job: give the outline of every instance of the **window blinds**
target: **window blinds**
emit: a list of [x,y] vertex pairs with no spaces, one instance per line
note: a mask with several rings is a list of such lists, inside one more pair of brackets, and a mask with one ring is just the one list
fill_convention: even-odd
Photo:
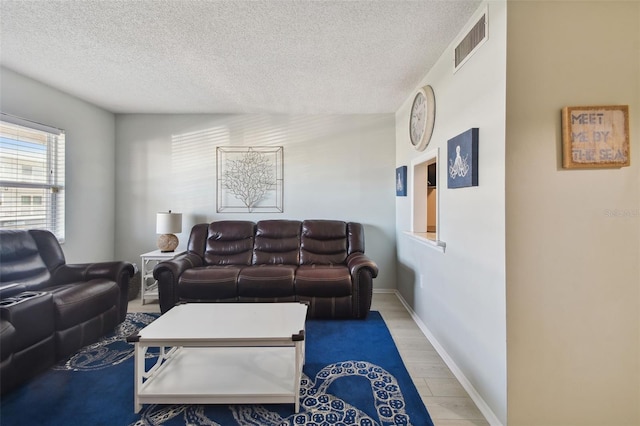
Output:
[[64,241],[65,231],[64,187],[65,183],[65,136],[62,130],[2,113],[0,117],[0,229],[47,229],[54,233],[60,242]]

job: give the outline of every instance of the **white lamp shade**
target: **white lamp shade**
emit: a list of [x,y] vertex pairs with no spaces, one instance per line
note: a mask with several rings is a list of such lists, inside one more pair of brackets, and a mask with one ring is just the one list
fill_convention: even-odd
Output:
[[157,213],[156,230],[156,234],[173,234],[182,232],[182,213],[173,213],[170,211],[168,212],[161,212]]

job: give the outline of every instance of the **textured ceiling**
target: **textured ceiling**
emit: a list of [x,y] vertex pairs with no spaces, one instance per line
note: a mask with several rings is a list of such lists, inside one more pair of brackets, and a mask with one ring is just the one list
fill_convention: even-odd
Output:
[[287,1],[107,0],[42,0],[30,1],[0,0],[0,63],[7,68],[45,83],[116,113],[382,113],[395,112],[411,93],[479,5],[479,1],[450,0],[446,1]]

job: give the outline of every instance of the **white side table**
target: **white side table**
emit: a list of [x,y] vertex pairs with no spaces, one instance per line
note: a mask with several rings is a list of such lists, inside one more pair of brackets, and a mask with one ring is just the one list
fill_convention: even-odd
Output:
[[142,305],[144,305],[146,300],[151,300],[158,299],[158,284],[153,275],[153,269],[159,262],[172,259],[185,252],[180,252],[176,251],[172,252],[163,252],[158,249],[141,255],[141,288],[140,292]]

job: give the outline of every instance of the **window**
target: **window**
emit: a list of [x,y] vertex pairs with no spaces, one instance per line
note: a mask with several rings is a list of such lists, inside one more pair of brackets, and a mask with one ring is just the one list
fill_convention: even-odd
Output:
[[437,222],[437,159],[427,165],[427,194],[426,198],[427,210],[427,215],[426,219],[427,223],[426,229],[428,234],[430,232],[435,240],[437,230],[436,226]]
[[65,134],[61,130],[1,113],[0,121],[0,229],[48,229],[63,243],[65,235],[64,192],[65,182]]
[[439,149],[429,151],[412,161],[411,166],[411,202],[412,206],[411,229],[410,235],[433,246],[438,248],[443,251],[446,245],[440,238],[439,225],[439,197],[437,188],[438,164],[438,157]]

